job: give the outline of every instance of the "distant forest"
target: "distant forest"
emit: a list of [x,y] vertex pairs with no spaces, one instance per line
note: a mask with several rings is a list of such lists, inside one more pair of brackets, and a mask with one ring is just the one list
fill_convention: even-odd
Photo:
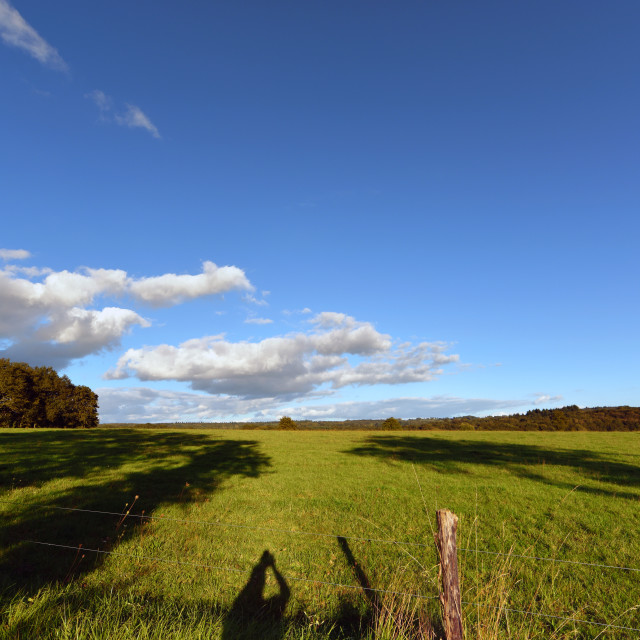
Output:
[[98,426],[98,396],[89,387],[73,385],[67,376],[59,376],[55,370],[49,367],[32,367],[25,363],[0,358],[0,427],[19,428],[89,428]]
[[[301,430],[419,430],[484,431],[499,430],[522,431],[640,431],[640,407],[631,407],[627,406],[582,408],[574,405],[556,409],[535,409],[522,414],[482,417],[467,416],[452,418],[419,418],[404,420],[394,418],[335,421],[321,421],[299,420],[293,422],[294,428]],[[147,424],[137,425],[151,428],[210,428],[260,430],[276,430],[281,428],[279,421],[271,422],[216,422]],[[131,427],[135,425],[118,423],[101,426],[122,427]]]

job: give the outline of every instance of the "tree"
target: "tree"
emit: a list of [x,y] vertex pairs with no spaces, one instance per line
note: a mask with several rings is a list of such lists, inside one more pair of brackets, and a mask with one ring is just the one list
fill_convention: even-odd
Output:
[[384,421],[382,425],[383,429],[388,430],[398,430],[402,428],[400,422],[397,418],[393,417],[389,417]]
[[77,425],[82,428],[88,428],[97,427],[99,423],[98,414],[98,396],[88,386],[76,386],[74,392],[74,409],[75,413],[74,417]]
[[98,397],[89,387],[73,385],[67,376],[59,376],[55,370],[49,367],[32,367],[25,363],[13,363],[7,359],[0,359],[0,427],[21,427],[88,428],[98,426]]
[[292,418],[288,416],[282,416],[279,421],[279,429],[284,430],[297,430],[298,426],[296,422],[292,420]]

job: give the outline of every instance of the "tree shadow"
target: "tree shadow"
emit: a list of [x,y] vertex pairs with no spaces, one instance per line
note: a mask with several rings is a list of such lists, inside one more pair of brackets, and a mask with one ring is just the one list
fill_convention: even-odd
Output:
[[[225,620],[221,640],[238,640],[245,639],[250,640],[257,637],[273,640],[283,637],[286,631],[283,619],[285,609],[290,597],[290,590],[287,583],[276,567],[274,556],[266,549],[260,560],[253,568],[249,580],[234,602]],[[277,582],[279,591],[277,595],[265,598],[264,593],[266,581],[266,571],[270,568],[273,573]]]
[[[259,451],[259,442],[247,440],[216,439],[206,434],[183,433],[164,433],[119,429],[84,432],[64,431],[23,431],[0,435],[0,450],[5,451],[0,465],[0,539],[0,588],[36,590],[48,583],[71,580],[101,564],[106,554],[97,553],[75,554],[69,551],[35,545],[30,540],[57,545],[109,551],[132,536],[145,518],[132,518],[133,514],[151,516],[163,505],[203,500],[231,476],[257,477],[270,466],[270,459]],[[43,491],[21,492],[21,502],[7,504],[7,496],[13,488],[42,488]],[[88,511],[110,512],[118,515],[95,514]],[[70,512],[69,508],[88,510]]]
[[[638,464],[617,461],[595,451],[583,449],[562,450],[527,444],[488,442],[472,440],[457,440],[432,436],[371,436],[362,443],[346,452],[354,455],[375,457],[389,462],[400,461],[427,464],[437,471],[445,473],[470,473],[469,464],[506,469],[515,476],[559,487],[573,489],[575,484],[554,479],[538,471],[545,465],[566,467],[593,481],[608,483],[623,488],[635,489],[640,487],[640,456],[633,456],[638,460]],[[612,488],[579,486],[577,490],[600,495],[621,497],[636,500],[639,493]]]

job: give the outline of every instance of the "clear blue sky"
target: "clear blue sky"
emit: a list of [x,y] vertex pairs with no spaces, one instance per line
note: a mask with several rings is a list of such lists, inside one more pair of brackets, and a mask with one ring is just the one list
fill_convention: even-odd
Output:
[[556,406],[638,405],[640,397],[639,282],[640,250],[640,5],[636,1],[532,2],[221,2],[0,0],[0,212],[0,348],[4,357],[53,366],[99,392],[102,421],[266,419],[286,414],[299,418],[416,417],[509,413]]

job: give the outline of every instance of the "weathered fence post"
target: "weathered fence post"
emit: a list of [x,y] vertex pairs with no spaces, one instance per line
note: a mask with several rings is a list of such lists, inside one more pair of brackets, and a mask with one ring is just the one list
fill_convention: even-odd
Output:
[[436,538],[436,543],[440,558],[440,571],[442,583],[442,591],[440,598],[443,610],[444,627],[447,640],[463,640],[461,609],[461,596],[459,582],[456,536],[458,517],[446,508],[436,511],[438,531]]

